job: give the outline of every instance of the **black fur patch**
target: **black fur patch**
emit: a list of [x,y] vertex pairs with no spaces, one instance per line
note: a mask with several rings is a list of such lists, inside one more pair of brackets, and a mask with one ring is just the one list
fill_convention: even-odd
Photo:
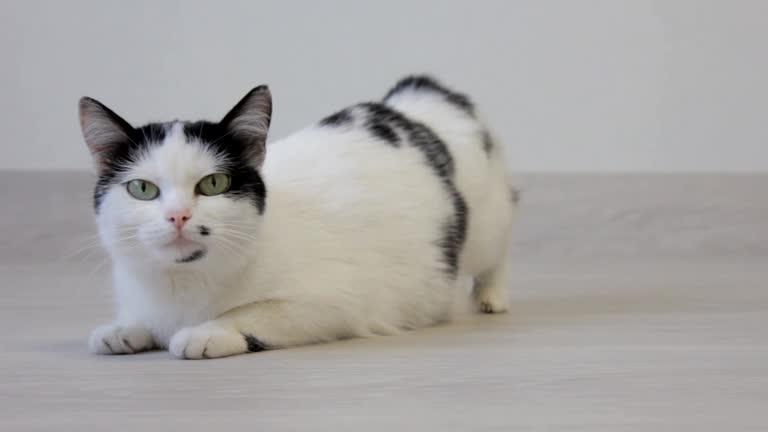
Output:
[[[196,138],[226,160],[226,172],[231,175],[232,182],[229,191],[224,194],[234,199],[247,199],[257,208],[260,214],[265,210],[266,189],[262,179],[257,170],[248,161],[246,144],[240,142],[227,134],[223,127],[216,123],[201,121],[192,123],[187,122],[182,125],[188,142]],[[94,209],[98,212],[104,196],[111,185],[115,184],[120,173],[140,159],[141,155],[163,142],[173,123],[152,123],[132,130],[125,122],[123,141],[109,146],[109,153],[103,157],[105,167],[98,178],[94,191]]]
[[395,147],[401,146],[401,140],[397,130],[405,134],[409,133],[413,128],[412,122],[397,111],[383,104],[370,102],[370,103],[357,104],[357,108],[364,110],[366,117],[364,125],[371,135]]
[[257,208],[260,214],[264,212],[266,200],[266,187],[260,175],[248,158],[248,152],[247,143],[243,143],[228,135],[226,130],[217,123],[200,121],[192,123],[185,123],[184,132],[188,141],[196,140],[209,148],[215,153],[222,156],[226,162],[226,171],[231,177],[230,189],[224,195],[236,199],[247,199]]
[[319,121],[321,126],[339,126],[348,124],[354,121],[353,113],[358,109],[362,109],[363,113],[363,125],[373,137],[393,146],[400,147],[400,137],[395,129],[402,129],[408,125],[408,121],[403,119],[400,114],[381,104],[375,103],[362,103],[350,108],[346,108]]
[[353,118],[351,114],[348,109],[344,109],[333,114],[321,120],[319,124],[322,126],[340,126],[352,122]]
[[211,235],[210,234],[210,228],[206,227],[208,226],[201,225],[197,228],[199,228],[199,231],[200,235],[205,236]]
[[443,237],[438,243],[443,252],[444,259],[452,276],[457,276],[460,254],[464,244],[466,236],[468,213],[468,208],[463,197],[457,189],[453,181],[454,173],[453,159],[448,148],[442,140],[425,125],[413,122],[413,128],[409,135],[410,144],[421,150],[424,155],[426,162],[440,179],[451,199],[454,209],[453,215],[443,224]]
[[200,249],[185,257],[176,260],[177,263],[187,263],[191,262],[196,261],[202,258],[206,255],[206,251],[204,249]]
[[445,87],[432,77],[424,75],[415,75],[403,78],[387,93],[383,100],[385,103],[391,97],[397,94],[408,91],[431,91],[443,95],[447,102],[463,110],[469,114],[474,116],[474,105],[470,99],[465,95],[460,93],[455,92]]
[[387,124],[382,122],[378,122],[374,120],[367,125],[368,129],[372,135],[395,146],[399,146],[400,142],[400,139],[396,132]]
[[468,218],[468,208],[464,199],[452,183],[448,188],[452,198],[452,203],[454,207],[454,218],[445,222],[443,226],[443,238],[440,243],[446,261],[453,276],[457,276],[460,256],[466,237]]
[[406,144],[418,148],[424,156],[425,164],[434,171],[435,175],[440,179],[454,207],[453,214],[448,217],[443,227],[443,237],[436,242],[442,251],[444,261],[448,268],[449,273],[453,276],[457,274],[460,254],[466,237],[468,210],[464,199],[455,187],[454,180],[454,164],[452,156],[447,146],[432,130],[422,123],[411,120],[401,113],[384,104],[378,103],[363,103],[355,107],[367,111],[366,126],[372,134],[383,139],[377,132],[385,128],[398,138],[396,142],[388,141],[396,147],[400,146],[400,139],[397,133],[399,131],[408,143]]
[[243,336],[247,344],[247,350],[250,352],[258,352],[263,351],[269,349],[267,345],[259,340],[255,337],[253,335],[243,334]]
[[518,204],[520,200],[520,191],[514,187],[510,187],[509,190],[510,196],[510,200],[512,204]]
[[483,149],[486,153],[486,154],[490,155],[494,145],[493,140],[490,134],[487,130],[484,130],[482,134]]
[[131,165],[154,146],[159,145],[165,138],[169,123],[151,123],[136,129],[130,129],[126,122],[123,132],[124,136],[121,142],[110,145],[108,153],[103,156],[104,169],[101,171],[94,190],[94,209],[98,213],[103,198],[110,186],[114,185],[119,174]]

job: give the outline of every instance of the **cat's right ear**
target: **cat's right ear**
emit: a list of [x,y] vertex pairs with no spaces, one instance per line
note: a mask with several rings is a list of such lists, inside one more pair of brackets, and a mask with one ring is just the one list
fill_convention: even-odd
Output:
[[83,136],[93,158],[97,171],[102,172],[107,169],[111,155],[116,147],[123,145],[129,140],[134,130],[130,124],[97,100],[87,97],[82,97],[79,102],[79,111],[80,123]]

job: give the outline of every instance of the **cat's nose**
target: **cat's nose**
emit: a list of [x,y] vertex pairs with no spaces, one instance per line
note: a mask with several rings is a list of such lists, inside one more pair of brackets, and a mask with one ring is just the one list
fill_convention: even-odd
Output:
[[181,230],[184,225],[191,217],[191,211],[188,209],[183,209],[179,210],[170,211],[167,215],[167,220],[175,225],[177,230]]

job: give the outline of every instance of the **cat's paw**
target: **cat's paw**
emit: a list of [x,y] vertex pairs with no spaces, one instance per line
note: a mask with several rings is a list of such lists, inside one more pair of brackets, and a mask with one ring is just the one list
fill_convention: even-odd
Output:
[[89,349],[91,353],[100,354],[131,354],[152,349],[154,346],[154,342],[151,333],[145,328],[138,326],[126,326],[115,324],[111,324],[96,328],[91,334],[89,340]]
[[208,359],[230,356],[248,352],[248,347],[245,337],[233,328],[220,325],[213,320],[198,326],[183,328],[174,335],[170,342],[169,351],[175,356],[182,359]]
[[490,301],[481,301],[479,304],[479,308],[481,312],[489,314],[502,313],[507,312],[507,304]]
[[476,300],[479,311],[483,313],[493,314],[496,313],[503,313],[507,311],[509,303],[508,296],[504,290],[498,289],[496,290],[482,290],[477,296]]

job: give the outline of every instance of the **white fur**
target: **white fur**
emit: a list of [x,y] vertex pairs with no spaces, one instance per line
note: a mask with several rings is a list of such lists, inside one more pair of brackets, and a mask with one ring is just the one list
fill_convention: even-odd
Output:
[[[194,184],[206,175],[217,171],[218,159],[199,146],[186,143],[180,125],[176,124],[164,142],[145,155],[121,180],[139,178],[151,181],[160,187],[161,197],[150,202],[133,199],[122,186],[113,186],[106,195],[97,218],[101,239],[112,257],[118,309],[116,323],[95,330],[89,343],[93,353],[131,353],[155,346],[164,347],[180,358],[211,358],[247,352],[245,333],[274,348],[352,337],[391,334],[448,320],[454,310],[455,295],[469,277],[477,277],[475,295],[482,310],[500,313],[507,308],[507,252],[512,206],[502,154],[497,144],[489,156],[482,149],[482,124],[430,92],[407,92],[393,97],[388,104],[431,127],[448,144],[456,166],[455,184],[470,208],[468,230],[456,279],[447,275],[440,250],[435,245],[442,235],[442,224],[453,208],[444,189],[418,149],[404,145],[397,149],[373,139],[364,129],[349,126],[331,127],[313,126],[268,146],[261,172],[267,187],[266,210],[260,217],[253,204],[220,196],[194,196]],[[163,214],[180,206],[193,210],[186,235],[208,247],[208,254],[200,260],[182,265],[174,261],[191,251],[164,246],[175,233]],[[212,227],[212,235],[203,238],[192,228],[201,224]]]

